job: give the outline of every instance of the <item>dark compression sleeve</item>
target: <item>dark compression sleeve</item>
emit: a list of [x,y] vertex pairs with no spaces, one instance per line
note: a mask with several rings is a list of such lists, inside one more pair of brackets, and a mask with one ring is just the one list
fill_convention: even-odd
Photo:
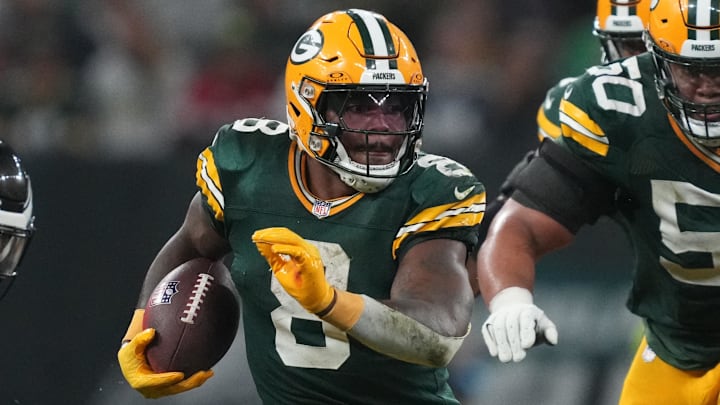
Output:
[[510,173],[501,185],[498,196],[487,203],[483,219],[479,227],[479,242],[475,248],[479,248],[481,244],[485,239],[491,223],[497,213],[514,191],[513,180],[518,174],[523,171],[535,155],[535,150],[526,153],[521,161],[517,163]]
[[524,168],[509,180],[515,190],[511,198],[530,208],[543,212],[565,226],[571,233],[576,233],[583,224],[593,224],[601,215],[611,213],[614,209],[614,198],[617,187],[607,179],[581,161],[581,160],[551,140],[545,139],[538,148],[534,157]]

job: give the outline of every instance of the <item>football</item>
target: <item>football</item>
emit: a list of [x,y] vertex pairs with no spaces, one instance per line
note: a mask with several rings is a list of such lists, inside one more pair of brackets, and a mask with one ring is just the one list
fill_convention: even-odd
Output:
[[154,289],[146,305],[143,321],[143,328],[152,328],[156,330],[155,339],[147,346],[146,355],[149,365],[155,372],[180,371],[187,377],[201,370],[209,370],[223,357],[233,343],[239,324],[239,296],[228,270],[222,261],[214,261],[203,258],[197,258],[180,265],[165,276]]

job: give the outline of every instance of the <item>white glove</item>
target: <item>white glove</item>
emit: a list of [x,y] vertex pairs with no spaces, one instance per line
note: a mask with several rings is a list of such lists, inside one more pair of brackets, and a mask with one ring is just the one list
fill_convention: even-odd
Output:
[[483,325],[482,334],[490,354],[497,357],[501,362],[505,363],[510,361],[519,362],[525,358],[527,349],[531,348],[536,342],[536,336],[543,338],[551,345],[557,344],[558,334],[555,324],[547,317],[541,309],[534,305],[532,293],[526,289],[518,287],[509,287],[501,291],[493,297],[489,304],[490,315]]

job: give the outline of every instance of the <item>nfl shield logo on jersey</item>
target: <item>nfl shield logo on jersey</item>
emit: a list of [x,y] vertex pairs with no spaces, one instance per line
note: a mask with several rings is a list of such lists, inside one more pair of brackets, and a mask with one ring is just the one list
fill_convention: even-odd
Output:
[[330,213],[331,203],[326,201],[316,200],[313,205],[312,212],[316,217],[321,218],[327,217]]

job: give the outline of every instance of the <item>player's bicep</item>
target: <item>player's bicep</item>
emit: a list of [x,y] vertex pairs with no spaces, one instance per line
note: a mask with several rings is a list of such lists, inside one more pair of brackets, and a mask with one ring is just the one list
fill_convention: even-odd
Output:
[[431,239],[417,244],[410,248],[400,260],[397,273],[391,291],[391,300],[387,304],[397,309],[440,334],[447,336],[462,336],[466,333],[470,318],[474,296],[469,282],[465,265],[467,253],[465,244],[457,240],[445,239]]
[[511,179],[514,190],[511,198],[526,206],[539,211],[553,218],[575,234],[583,224],[592,224],[602,215],[610,213],[614,210],[614,198],[617,186],[581,161],[575,156],[552,141],[544,140],[540,146],[536,155],[525,168]]

